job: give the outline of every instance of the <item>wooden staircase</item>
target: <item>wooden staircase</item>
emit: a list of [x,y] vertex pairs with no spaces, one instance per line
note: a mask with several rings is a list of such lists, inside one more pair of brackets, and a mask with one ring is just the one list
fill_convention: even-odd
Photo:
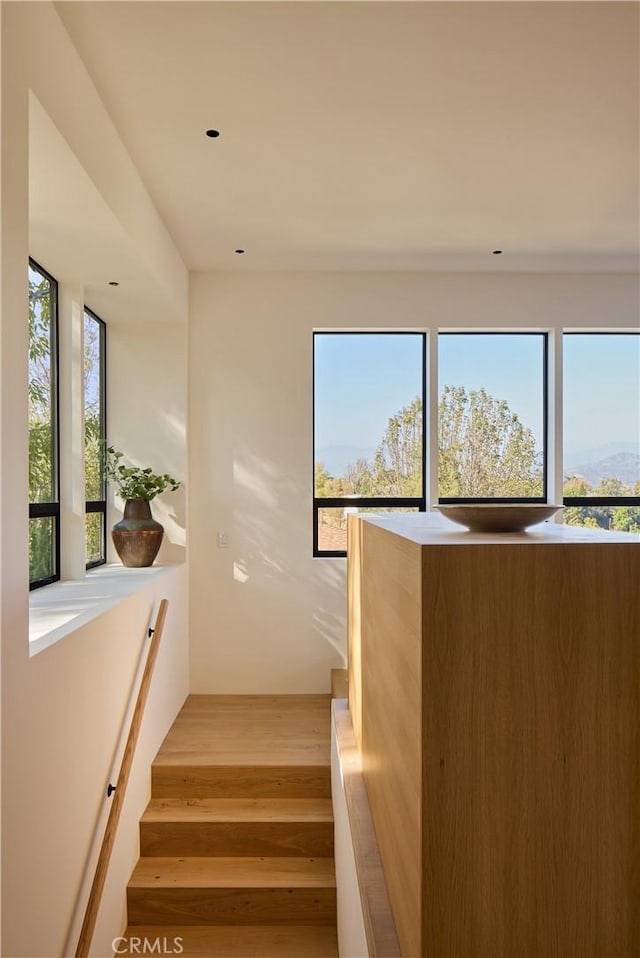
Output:
[[140,823],[140,857],[127,888],[128,924],[117,953],[126,955],[141,954],[144,942],[161,942],[162,953],[213,958],[324,958],[337,955],[335,873],[333,855],[333,821],[330,793],[330,696],[190,696],[161,748],[152,768],[152,797]]

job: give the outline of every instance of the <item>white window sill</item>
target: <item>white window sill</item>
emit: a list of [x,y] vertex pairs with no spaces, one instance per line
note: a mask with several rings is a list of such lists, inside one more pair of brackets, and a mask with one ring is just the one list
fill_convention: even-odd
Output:
[[98,567],[88,572],[82,580],[65,581],[57,582],[34,591],[29,594],[29,625],[30,657],[36,654],[116,605],[124,599],[148,586],[151,581],[176,568],[177,564],[157,565],[147,568],[131,569],[115,563]]

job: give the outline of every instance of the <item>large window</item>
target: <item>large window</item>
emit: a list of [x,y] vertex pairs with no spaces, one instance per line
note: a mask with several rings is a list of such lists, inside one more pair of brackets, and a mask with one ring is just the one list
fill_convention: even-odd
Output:
[[497,501],[546,501],[547,337],[542,333],[456,333],[438,334],[438,371],[439,393],[438,420],[438,497],[443,503],[474,500]]
[[[316,333],[314,339],[314,555],[344,556],[346,547],[346,519],[350,511],[424,511],[428,486],[438,502],[546,502],[548,486],[549,364],[548,334],[541,332],[448,331],[437,334],[437,381],[429,384],[432,414],[427,416],[426,377],[426,333]],[[554,375],[562,387],[563,422],[553,442],[563,446],[564,523],[640,533],[640,332],[622,332],[565,332]],[[431,461],[432,477],[426,476],[425,421],[437,422],[437,462]]]
[[563,437],[564,521],[569,524],[640,533],[640,333],[565,333],[563,340]]
[[29,577],[31,590],[60,578],[59,496],[58,388],[57,285],[56,281],[38,264],[30,259],[28,271],[29,299],[29,368],[28,372],[29,408]]
[[90,309],[85,309],[84,318],[84,410],[85,432],[85,497],[86,501],[85,534],[86,564],[89,569],[106,562],[106,488],[103,465],[106,434],[105,371],[105,324]]
[[314,556],[341,556],[346,554],[346,519],[349,511],[423,511],[425,507],[424,445],[425,435],[425,335],[421,333],[319,333],[314,333]]

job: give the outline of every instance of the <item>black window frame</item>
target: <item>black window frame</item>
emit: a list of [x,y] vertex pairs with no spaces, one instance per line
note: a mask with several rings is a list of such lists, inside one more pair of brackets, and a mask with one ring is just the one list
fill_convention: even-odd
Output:
[[[438,504],[535,504],[548,502],[549,476],[549,460],[548,456],[549,438],[549,337],[548,331],[526,330],[478,330],[468,329],[463,331],[451,330],[438,331],[438,387],[440,387],[439,364],[439,341],[441,336],[517,336],[542,338],[543,348],[543,369],[542,392],[543,411],[542,432],[542,465],[543,487],[542,496],[516,497],[442,497],[438,495],[437,500]],[[439,469],[436,463],[436,484],[439,492]],[[437,401],[439,407],[439,391]],[[439,461],[439,447],[437,460]]]
[[43,503],[29,503],[28,519],[49,518],[53,519],[52,528],[54,570],[52,575],[29,580],[29,590],[32,591],[60,580],[61,551],[60,506],[60,459],[59,414],[60,409],[59,392],[59,326],[58,322],[59,290],[58,281],[33,258],[29,257],[28,266],[42,275],[49,282],[51,299],[50,312],[50,347],[51,393],[52,471],[52,482],[54,487],[55,497],[52,501]]
[[[426,460],[427,422],[427,332],[420,330],[383,330],[370,329],[366,330],[314,330],[312,344],[312,392],[313,400],[312,427],[313,525],[313,558],[346,558],[347,550],[320,550],[318,546],[318,530],[319,510],[323,508],[342,508],[349,507],[378,509],[383,508],[412,508],[426,513],[426,500],[427,478],[425,464]],[[316,497],[315,492],[315,423],[316,413],[315,374],[315,346],[317,336],[400,336],[404,335],[421,338],[422,392],[422,440],[423,448],[422,493],[421,497],[361,497],[355,496],[333,497]]]
[[[569,496],[562,496],[563,507],[620,507],[640,507],[640,496]],[[640,343],[640,331],[632,330],[562,330],[563,341],[566,336],[623,336],[633,335],[639,337]],[[562,352],[563,360],[562,378],[563,398],[563,408],[564,406],[564,395],[566,388],[564,372],[564,348]],[[564,485],[564,424],[563,422],[562,435],[563,442],[562,455],[563,487]]]
[[[103,449],[106,449],[107,431],[106,364],[106,324],[92,309],[85,305],[83,317],[83,325],[86,315],[98,324],[99,336],[99,380],[100,384],[99,393],[101,431],[101,441]],[[102,534],[103,552],[100,559],[86,562],[87,570],[106,564],[107,530],[107,507],[106,498],[107,488],[106,477],[103,469],[102,480],[102,498],[95,500],[85,500],[85,514],[98,513],[102,515]],[[86,526],[85,528],[85,557],[86,555]]]

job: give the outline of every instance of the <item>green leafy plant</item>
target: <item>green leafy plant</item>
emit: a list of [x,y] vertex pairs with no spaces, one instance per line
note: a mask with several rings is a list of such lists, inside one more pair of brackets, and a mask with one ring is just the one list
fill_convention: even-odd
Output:
[[150,468],[128,467],[122,461],[125,455],[111,446],[107,446],[105,453],[105,475],[108,481],[115,485],[119,496],[124,500],[133,499],[143,499],[149,501],[166,490],[175,491],[181,486],[181,482],[166,474],[154,474]]

